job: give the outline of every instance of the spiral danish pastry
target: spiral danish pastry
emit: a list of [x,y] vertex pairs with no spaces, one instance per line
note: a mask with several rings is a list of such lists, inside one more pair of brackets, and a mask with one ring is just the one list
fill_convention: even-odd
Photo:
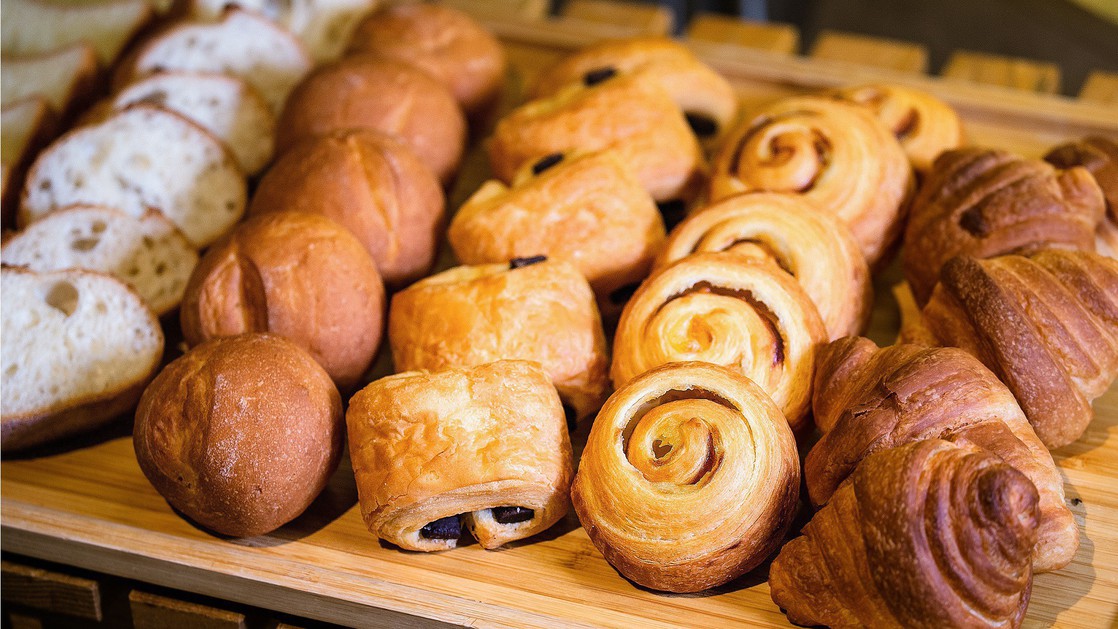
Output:
[[904,151],[890,131],[863,107],[820,96],[804,96],[781,100],[759,111],[731,132],[716,158],[710,183],[710,200],[715,201],[737,193],[753,191],[789,192],[802,194],[818,207],[837,216],[850,227],[871,267],[884,257],[900,232],[902,210],[913,187],[913,174]]
[[828,214],[819,211],[801,196],[777,193],[752,193],[732,196],[701,210],[680,224],[672,233],[656,262],[656,269],[696,252],[730,251],[736,254],[772,261],[795,277],[816,306],[831,339],[862,333],[871,313],[873,294],[869,271],[858,245],[845,225]]
[[572,489],[572,503],[590,539],[612,565],[626,577],[645,587],[676,592],[700,591],[726,582],[754,568],[781,544],[798,502],[799,470],[795,440],[777,407],[754,383],[727,368],[695,362],[666,365],[646,373],[612,395],[593,424]]
[[732,253],[695,253],[657,272],[642,285],[624,309],[616,332],[611,374],[615,388],[619,388],[640,374],[668,362],[701,361],[726,366],[750,378],[772,397],[795,431],[804,426],[810,403],[812,375],[817,347],[826,339],[826,329],[813,303],[794,278],[774,264],[738,256]]

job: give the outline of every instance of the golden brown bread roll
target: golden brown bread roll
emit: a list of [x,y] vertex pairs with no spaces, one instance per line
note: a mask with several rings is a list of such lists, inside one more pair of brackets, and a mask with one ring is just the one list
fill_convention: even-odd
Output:
[[868,267],[856,241],[843,223],[816,208],[804,196],[764,192],[735,195],[702,209],[675,228],[654,264],[657,269],[696,252],[730,251],[736,254],[771,261],[794,276],[816,306],[831,339],[862,332],[868,322],[873,300],[873,291]]
[[913,202],[904,240],[903,270],[918,303],[926,303],[938,279],[942,265],[956,255],[984,258],[1011,253],[1025,253],[1049,246],[1094,250],[1094,232],[1104,212],[1102,195],[1089,173],[1081,168],[1060,171],[1041,161],[1025,159],[1003,151],[978,148],[967,148],[947,152],[939,157]]
[[173,507],[200,524],[224,535],[247,537],[268,533],[300,515],[323,489],[340,460],[343,432],[341,399],[329,376],[308,354],[289,341],[270,334],[247,334],[207,341],[168,365],[144,392],[137,411],[133,438],[137,460],[146,477]]
[[593,415],[608,394],[608,360],[604,334],[593,295],[584,277],[571,264],[538,258],[521,258],[501,264],[456,267],[422,280],[393,296],[389,318],[389,335],[396,371],[438,370],[479,365],[506,358],[537,361],[551,379],[573,420]]
[[678,107],[658,84],[604,70],[587,77],[582,83],[569,85],[552,96],[528,102],[509,113],[498,122],[487,144],[489,159],[494,175],[505,182],[511,182],[521,168],[551,154],[573,151],[592,152],[612,147],[656,201],[688,199],[698,191],[705,162],[699,144]]
[[393,287],[403,286],[427,274],[434,262],[439,235],[444,219],[445,197],[437,178],[407,146],[387,135],[371,130],[349,130],[336,132],[298,143],[278,160],[260,181],[249,208],[250,215],[290,210],[320,214],[337,222],[354,234],[373,258],[385,283]]
[[499,96],[506,69],[506,56],[500,42],[467,14],[445,5],[416,3],[384,6],[365,17],[355,29],[348,46],[348,53],[370,53],[416,65],[445,84],[468,115],[476,114],[493,104]]
[[208,339],[250,332],[271,332],[289,339],[311,354],[343,390],[355,386],[374,360],[381,339],[385,306],[384,289],[374,263],[359,241],[342,226],[320,215],[297,212],[268,213],[250,219],[208,250],[190,278],[180,310],[184,340],[194,346]]
[[1070,563],[1078,547],[1078,528],[1065,502],[1063,483],[1051,456],[1029,424],[1011,392],[973,356],[955,348],[923,348],[912,345],[897,345],[881,349],[868,339],[848,336],[821,349],[814,385],[813,409],[816,422],[825,434],[806,456],[804,474],[812,504],[824,505],[864,457],[879,451],[928,438],[939,438],[958,443],[970,443],[991,452],[1027,476],[1038,490],[1039,521],[1033,569],[1037,572],[1056,570]]
[[448,237],[457,258],[466,265],[506,261],[518,257],[541,255],[570,262],[589,280],[603,312],[618,310],[625,304],[617,295],[626,294],[647,275],[652,262],[665,237],[664,221],[651,198],[614,150],[587,154],[555,153],[521,169],[510,188],[497,180],[486,182],[461,206],[451,222]]
[[526,538],[551,526],[567,513],[572,472],[572,454],[559,399],[546,374],[536,364],[525,361],[499,361],[475,367],[434,372],[406,372],[375,381],[352,398],[346,416],[350,450],[363,518],[370,532],[407,550],[435,551],[455,548],[464,524],[484,548],[493,549],[511,541]]
[[913,186],[913,175],[905,153],[889,130],[863,107],[820,96],[804,96],[783,99],[754,112],[730,132],[715,161],[710,183],[710,200],[715,201],[740,192],[763,191],[799,193],[820,208],[839,217],[850,227],[871,267],[885,258],[901,231],[903,210]]
[[1025,476],[996,457],[972,446],[960,446],[937,439],[909,444],[869,455],[849,480],[803,529],[803,535],[786,544],[771,566],[769,583],[772,597],[793,623],[807,626],[927,628],[958,627],[1019,627],[1030,600],[1032,577],[1031,560],[1038,518],[1036,489]]
[[701,361],[727,366],[753,380],[772,397],[795,431],[806,426],[811,396],[811,382],[817,347],[826,340],[826,329],[813,303],[794,278],[771,262],[738,256],[732,253],[696,253],[658,271],[642,284],[621,315],[614,341],[611,375],[615,388],[619,388],[646,371],[669,362]]
[[1059,168],[1069,169],[1075,166],[1082,166],[1090,172],[1101,189],[1107,206],[1104,220],[1100,222],[1096,236],[1096,245],[1099,252],[1110,257],[1118,257],[1118,142],[1099,136],[1092,136],[1056,147],[1047,154],[1044,159]]
[[395,136],[406,145],[446,184],[452,180],[462,159],[466,138],[466,123],[463,113],[449,90],[430,75],[414,66],[400,61],[359,54],[315,68],[292,92],[277,123],[276,149],[279,155],[301,140],[349,129],[372,129]]
[[795,439],[774,402],[750,380],[726,368],[705,363],[691,362],[666,365],[643,374],[610,397],[592,427],[571,492],[574,508],[591,541],[624,576],[647,588],[677,592],[695,592],[720,585],[752,569],[780,546],[796,509],[799,486],[799,468]]

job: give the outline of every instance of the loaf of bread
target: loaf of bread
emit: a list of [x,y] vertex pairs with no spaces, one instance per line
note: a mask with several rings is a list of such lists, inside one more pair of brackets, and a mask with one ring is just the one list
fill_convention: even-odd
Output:
[[[376,6],[380,0],[303,0],[286,2],[274,0],[238,0],[235,5],[264,16],[298,37],[316,62],[333,60],[340,55],[354,28],[362,16]],[[189,11],[193,16],[207,20],[218,18],[229,5],[228,0],[189,0]]]

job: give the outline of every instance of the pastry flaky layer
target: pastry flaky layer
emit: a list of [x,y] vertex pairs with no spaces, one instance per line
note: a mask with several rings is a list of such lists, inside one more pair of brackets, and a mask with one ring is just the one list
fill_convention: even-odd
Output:
[[608,392],[608,358],[604,333],[592,293],[584,277],[569,263],[529,257],[502,264],[457,267],[424,279],[393,297],[389,316],[389,339],[397,371],[432,370],[474,366],[504,359],[532,360],[539,363],[577,419],[589,416],[601,406]]
[[1118,142],[1099,136],[1093,136],[1056,147],[1046,154],[1044,159],[1059,168],[1069,169],[1079,165],[1091,173],[1103,193],[1107,208],[1104,220],[1100,222],[1096,235],[1096,246],[1098,251],[1110,257],[1118,257]]
[[558,396],[547,375],[536,364],[526,361],[499,361],[475,367],[434,372],[406,372],[373,382],[352,398],[346,416],[350,451],[364,522],[376,536],[408,550],[433,551],[456,547],[461,526],[465,525],[484,548],[490,549],[533,535],[551,526],[567,513],[572,472],[572,452]]
[[641,585],[658,590],[692,592],[720,585],[754,568],[781,544],[796,508],[799,486],[799,463],[794,437],[775,403],[754,383],[729,369],[705,363],[692,362],[667,365],[648,372],[614,393],[600,412],[589,435],[572,490],[572,501],[580,520],[592,542],[621,574]]
[[927,628],[954,627],[1019,627],[1031,596],[1033,551],[1038,523],[1037,491],[1027,477],[995,456],[975,447],[928,439],[867,456],[850,479],[803,529],[803,535],[786,544],[771,567],[769,584],[774,602],[784,610],[792,622],[806,626]]
[[896,345],[880,350],[870,339],[849,337],[832,343],[821,350],[815,380],[813,409],[816,422],[825,434],[807,455],[803,471],[812,504],[824,505],[866,455],[929,437],[976,445],[994,454],[1024,474],[1038,489],[1039,520],[1033,569],[1037,572],[1055,570],[1069,564],[1078,547],[1079,530],[1065,502],[1063,482],[1052,458],[1028,422],[1009,389],[975,357],[957,348],[924,348],[913,345]]

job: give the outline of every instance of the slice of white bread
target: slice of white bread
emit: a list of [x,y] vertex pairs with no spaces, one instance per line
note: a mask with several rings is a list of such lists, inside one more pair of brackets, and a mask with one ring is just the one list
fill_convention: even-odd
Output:
[[137,103],[152,104],[178,113],[200,125],[225,143],[233,153],[244,171],[250,175],[258,173],[271,159],[274,149],[275,117],[268,105],[253,87],[241,79],[230,75],[177,72],[169,72],[151,75],[126,87],[112,98],[112,108],[121,109]]
[[0,33],[0,50],[7,54],[27,55],[47,52],[83,41],[93,46],[102,65],[107,67],[115,61],[124,47],[155,14],[146,0],[111,0],[95,4],[76,4],[56,3],[49,0],[3,0]]
[[161,361],[164,339],[158,320],[139,296],[125,284],[108,275],[80,270],[39,273],[24,269],[4,267],[0,272],[4,307],[1,311],[2,377],[0,384],[0,446],[5,452],[26,447],[96,426],[133,407]]
[[80,43],[47,53],[28,55],[4,55],[0,64],[0,104],[4,105],[34,96],[42,96],[60,116],[65,116],[78,103],[84,100],[93,90],[98,71],[96,53],[88,44]]
[[137,105],[114,114],[100,123],[77,128],[64,135],[44,150],[29,169],[21,198],[18,218],[20,226],[25,226],[57,209],[71,205],[102,205],[116,208],[140,218],[150,209],[157,209],[178,226],[195,247],[204,247],[226,233],[241,217],[245,211],[247,187],[245,176],[225,146],[211,134],[178,114],[147,105]]
[[180,303],[191,273],[198,262],[198,253],[175,226],[158,212],[153,210],[138,218],[111,208],[96,206],[77,206],[50,213],[45,218],[30,225],[3,244],[0,250],[0,262],[9,266],[21,266],[40,272],[78,268],[110,274],[130,285],[159,316],[170,311]]
[[0,225],[6,228],[12,226],[26,167],[35,153],[49,140],[55,129],[56,118],[45,99],[37,96],[0,107],[0,174],[2,178],[0,185]]
[[216,22],[183,21],[154,36],[139,46],[135,53],[122,63],[117,79],[118,83],[129,82],[152,73],[168,71],[185,71],[229,74],[240,77],[255,87],[277,115],[282,108],[288,94],[310,69],[312,62],[304,47],[292,34],[263,17],[247,11],[231,8]]

